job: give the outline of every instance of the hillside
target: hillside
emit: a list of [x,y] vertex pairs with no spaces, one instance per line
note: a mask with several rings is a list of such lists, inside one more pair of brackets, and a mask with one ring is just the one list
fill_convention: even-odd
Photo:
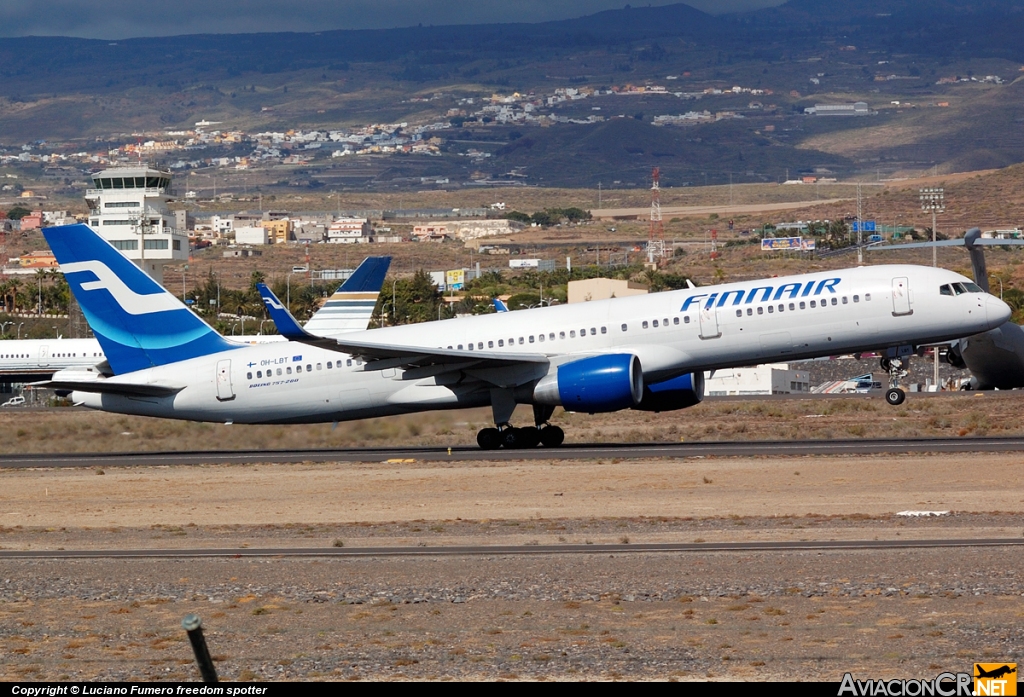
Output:
[[[709,183],[776,181],[796,172],[822,171],[840,176],[893,176],[997,167],[1024,161],[1024,143],[1019,114],[1024,13],[1010,0],[932,3],[921,0],[793,0],[778,8],[713,17],[685,5],[620,9],[559,22],[299,33],[176,36],[115,41],[29,37],[0,42],[0,145],[16,153],[24,142],[67,141],[72,148],[113,147],[168,130],[184,131],[203,119],[246,132],[346,128],[381,123],[443,121],[497,95],[528,94],[558,122],[545,129],[478,122],[467,129],[468,136],[450,135],[438,161],[346,162],[337,173],[371,185],[430,177],[466,181],[479,171],[491,178],[526,172],[528,184],[589,187],[606,180],[635,183],[656,164],[678,182]],[[876,114],[859,118],[806,117],[806,106],[864,100]],[[585,102],[544,103],[557,89],[617,90],[615,95]],[[654,116],[675,116],[700,111],[707,123],[651,128]],[[468,163],[459,141],[484,143],[486,162]],[[590,117],[604,122],[582,125],[565,121]],[[628,91],[637,86],[662,89],[660,93]]]

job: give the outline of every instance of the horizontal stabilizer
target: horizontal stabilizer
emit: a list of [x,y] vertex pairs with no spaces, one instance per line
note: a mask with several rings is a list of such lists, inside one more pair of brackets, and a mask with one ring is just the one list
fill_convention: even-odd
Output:
[[81,380],[65,379],[49,380],[31,384],[33,386],[56,390],[63,390],[118,395],[132,397],[162,397],[174,395],[182,390],[184,386],[172,385],[157,383],[142,383],[136,384],[118,381],[114,379],[99,378],[94,380],[85,379]]

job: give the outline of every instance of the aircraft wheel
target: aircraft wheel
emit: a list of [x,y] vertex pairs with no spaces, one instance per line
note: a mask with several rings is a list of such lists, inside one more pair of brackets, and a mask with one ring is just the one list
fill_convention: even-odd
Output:
[[521,448],[527,449],[537,447],[541,441],[541,434],[540,429],[528,427],[520,429]]
[[540,440],[543,445],[548,448],[555,448],[561,446],[564,441],[565,435],[562,428],[555,426],[548,425],[540,429]]
[[884,357],[880,359],[880,366],[883,371],[889,372],[891,369],[891,361],[888,357]]
[[891,388],[886,392],[885,399],[889,404],[894,406],[902,404],[906,398],[905,392],[899,388]]
[[495,450],[501,447],[502,443],[501,432],[496,428],[485,428],[478,431],[477,441],[480,448],[484,450]]
[[517,449],[523,447],[522,444],[521,429],[517,428],[508,428],[500,432],[501,446],[507,449]]

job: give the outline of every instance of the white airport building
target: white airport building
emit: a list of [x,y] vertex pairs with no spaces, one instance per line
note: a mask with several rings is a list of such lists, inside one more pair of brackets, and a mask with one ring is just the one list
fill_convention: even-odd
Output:
[[810,393],[809,372],[800,370],[791,370],[788,364],[765,364],[749,367],[721,370],[705,374],[705,396],[737,396]]
[[92,175],[94,187],[87,190],[86,201],[89,207],[89,226],[144,270],[158,283],[162,283],[162,269],[165,264],[187,261],[189,252],[188,231],[175,229],[175,215],[166,206],[173,198],[170,193],[171,173],[142,166],[107,169]]

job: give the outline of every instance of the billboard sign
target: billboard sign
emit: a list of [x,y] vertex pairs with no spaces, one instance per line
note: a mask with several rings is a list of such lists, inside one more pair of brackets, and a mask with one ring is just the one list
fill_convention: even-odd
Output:
[[465,279],[465,270],[461,269],[456,270],[450,270],[445,273],[445,281],[448,290],[460,290],[464,287]]
[[765,238],[761,240],[761,250],[766,251],[799,250],[802,248],[802,237],[779,237],[775,238]]

